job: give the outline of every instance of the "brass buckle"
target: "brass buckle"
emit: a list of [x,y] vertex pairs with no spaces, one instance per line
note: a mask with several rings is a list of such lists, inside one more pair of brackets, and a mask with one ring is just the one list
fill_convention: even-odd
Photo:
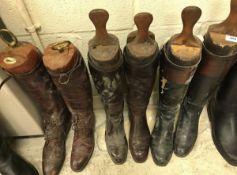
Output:
[[62,52],[67,48],[68,48],[71,43],[70,41],[61,41],[63,42],[58,42],[53,45],[52,48],[54,50],[59,50],[57,51]]
[[7,45],[11,47],[15,47],[17,45],[18,41],[16,37],[12,32],[7,29],[0,29],[0,37]]

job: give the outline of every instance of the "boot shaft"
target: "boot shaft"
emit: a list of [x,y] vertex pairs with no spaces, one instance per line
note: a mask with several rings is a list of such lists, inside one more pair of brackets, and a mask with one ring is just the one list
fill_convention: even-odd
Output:
[[[36,104],[42,117],[43,121],[43,127],[44,131],[48,130],[49,126],[53,125],[56,126],[60,126],[65,121],[68,116],[68,111],[61,97],[51,79],[48,73],[43,65],[41,58],[42,55],[36,47],[31,44],[27,43],[23,43],[16,47],[12,48],[8,48],[1,53],[0,59],[3,60],[10,57],[15,59],[15,64],[11,64],[11,67],[8,66],[7,63],[1,62],[1,67],[3,67],[7,72],[11,74]],[[56,133],[51,132],[53,136]],[[25,64],[18,64],[23,62]],[[34,60],[34,63],[31,61]]]
[[[89,77],[87,69],[84,61],[78,49],[71,43],[62,51],[56,50],[54,49],[55,45],[63,44],[68,41],[62,41],[64,42],[50,44],[46,49],[43,59],[44,60],[44,64],[53,80],[54,83],[62,95],[65,102],[71,113],[74,114],[80,112],[93,111],[93,103],[91,86]],[[64,59],[68,64],[64,63],[56,68],[52,66],[56,60],[60,60]]]

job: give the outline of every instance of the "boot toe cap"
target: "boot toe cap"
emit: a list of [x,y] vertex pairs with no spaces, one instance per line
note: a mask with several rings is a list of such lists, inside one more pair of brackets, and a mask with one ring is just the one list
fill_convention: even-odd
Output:
[[162,156],[156,155],[153,154],[152,157],[153,157],[153,161],[154,161],[156,165],[161,166],[166,166],[168,164],[169,160],[168,158]]
[[130,150],[131,154],[135,162],[140,163],[144,162],[145,161],[146,161],[148,155],[149,147],[143,148],[142,147],[140,148],[135,149],[133,148],[134,149],[130,148]]
[[76,172],[79,172],[83,170],[87,164],[89,160],[87,159],[89,158],[80,158],[76,160],[72,160],[71,163],[71,169]]
[[190,153],[191,149],[192,148],[179,147],[175,147],[174,150],[175,155],[179,157],[185,157]]
[[44,166],[43,169],[43,174],[46,175],[58,175],[59,174],[59,170],[53,166],[47,165],[49,166]]
[[124,148],[116,148],[111,150],[110,149],[109,153],[111,157],[111,158],[115,164],[122,164],[126,161],[127,155],[127,150]]

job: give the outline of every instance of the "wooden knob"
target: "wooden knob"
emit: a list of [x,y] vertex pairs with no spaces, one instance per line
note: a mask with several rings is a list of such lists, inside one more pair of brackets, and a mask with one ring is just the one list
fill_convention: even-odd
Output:
[[237,22],[237,0],[231,0],[230,7],[230,11],[229,15],[225,21],[223,22],[227,25],[236,24]]
[[195,6],[189,6],[185,8],[184,8],[182,12],[182,19],[183,25],[183,29],[181,33],[181,36],[186,39],[190,37],[192,38],[194,37],[193,34],[193,29],[195,24],[196,24],[200,17],[202,12],[200,8]]
[[95,36],[96,40],[100,40],[101,41],[105,40],[109,37],[106,29],[106,24],[109,18],[109,15],[107,11],[103,9],[95,9],[91,11],[90,10],[89,17],[90,19],[94,25],[96,29],[96,34]]
[[138,30],[137,33],[136,37],[134,41],[134,42],[141,43],[147,41],[149,37],[149,27],[153,20],[153,18],[152,14],[145,12],[141,12],[143,13],[139,13],[135,15],[134,20],[134,21],[136,25]]

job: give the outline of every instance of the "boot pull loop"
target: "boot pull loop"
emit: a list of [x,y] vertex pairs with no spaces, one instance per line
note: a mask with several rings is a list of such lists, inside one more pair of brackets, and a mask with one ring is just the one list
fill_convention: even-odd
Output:
[[80,54],[78,54],[78,57],[77,55],[75,63],[72,68],[72,69],[65,73],[61,73],[59,76],[59,78],[58,82],[61,84],[65,85],[69,83],[72,73],[81,65],[82,58],[81,60],[79,57]]
[[17,46],[18,42],[17,38],[16,37],[12,32],[7,29],[0,29],[0,37],[9,47],[13,47],[12,48]]
[[185,8],[184,8],[181,15],[183,24],[183,29],[181,33],[173,40],[173,43],[179,45],[183,45],[194,46],[194,48],[197,44],[197,42],[193,34],[193,29],[195,25],[201,16],[202,12],[200,8],[195,6],[189,6]]
[[102,9],[95,9],[91,11],[90,10],[89,17],[90,19],[94,25],[96,30],[96,33],[94,39],[95,40],[94,42],[98,44],[104,45],[109,44],[111,39],[108,33],[106,28],[106,24],[109,18],[109,14],[106,10]]
[[153,18],[152,14],[145,12],[141,12],[143,13],[139,13],[135,15],[134,20],[134,21],[136,25],[138,30],[137,31],[136,38],[134,40],[135,43],[142,43],[146,42],[149,38],[149,27],[153,20]]

